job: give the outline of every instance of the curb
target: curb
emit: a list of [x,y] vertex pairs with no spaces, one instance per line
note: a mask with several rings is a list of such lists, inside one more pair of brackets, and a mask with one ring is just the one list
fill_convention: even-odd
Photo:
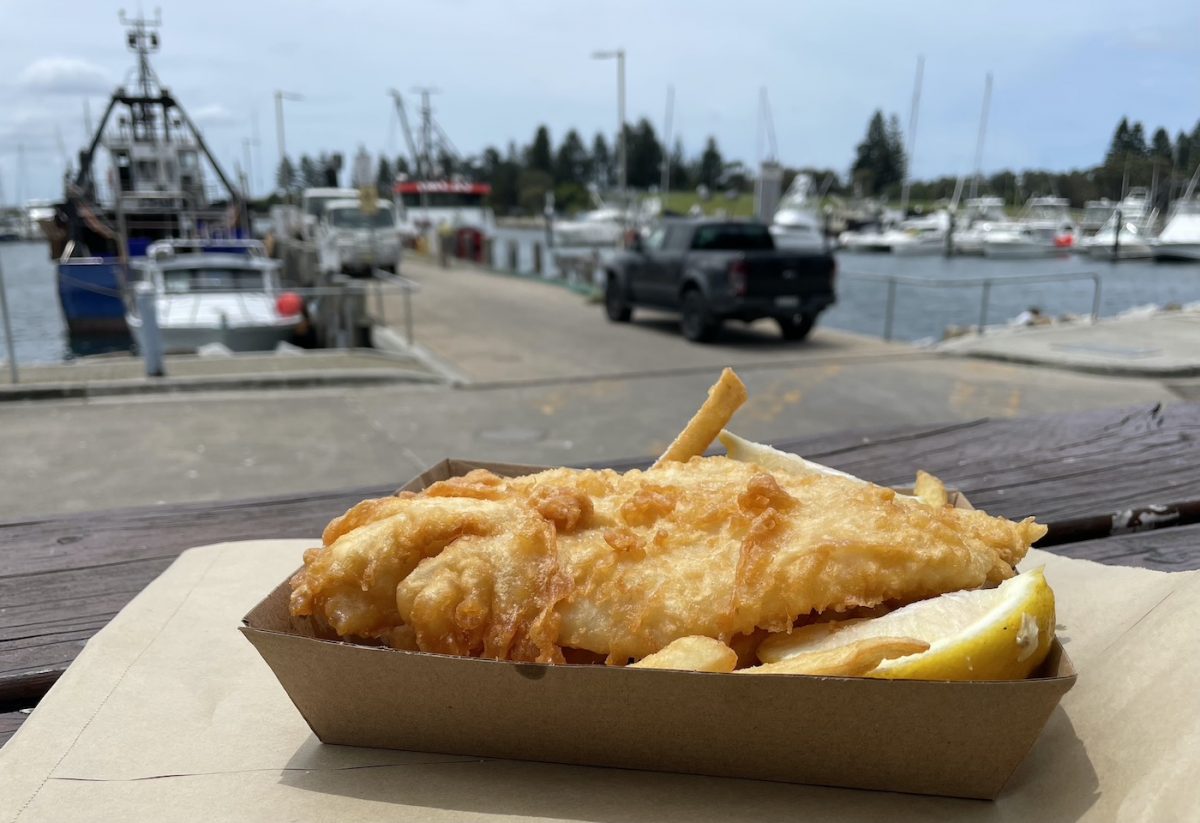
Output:
[[1175,367],[1132,367],[1115,364],[1061,361],[1051,361],[1030,356],[993,352],[955,352],[943,351],[937,353],[943,356],[978,359],[1106,376],[1150,379],[1200,377],[1200,364]]
[[390,327],[377,325],[371,328],[371,343],[379,351],[411,357],[437,375],[440,381],[455,388],[472,384],[471,379],[461,372],[452,364],[419,343],[410,344],[396,331]]
[[168,394],[216,390],[285,389],[403,383],[441,383],[437,376],[418,371],[396,370],[359,369],[339,371],[335,373],[301,372],[286,374],[257,374],[222,377],[174,378],[143,378],[77,383],[48,383],[0,387],[0,402],[77,399],[145,394]]

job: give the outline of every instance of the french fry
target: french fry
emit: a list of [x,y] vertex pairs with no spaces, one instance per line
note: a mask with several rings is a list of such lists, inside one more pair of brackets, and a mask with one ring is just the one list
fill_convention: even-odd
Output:
[[948,494],[944,483],[937,477],[924,471],[918,470],[914,487],[914,496],[931,507],[938,508],[945,508],[949,503]]
[[748,395],[745,385],[730,368],[725,368],[717,382],[709,390],[708,397],[697,412],[654,465],[658,466],[667,462],[685,462],[692,457],[703,454],[742,404],[746,401]]
[[776,663],[800,653],[795,650],[807,648],[822,641],[844,628],[863,621],[859,619],[832,620],[812,623],[800,627],[792,628],[790,632],[780,632],[772,633],[759,644],[755,652],[762,663]]
[[704,636],[689,636],[675,640],[657,652],[651,654],[632,664],[631,668],[667,669],[691,671],[728,673],[733,671],[738,661],[737,653],[727,645],[715,639]]
[[853,677],[866,675],[874,669],[884,660],[923,652],[929,648],[929,643],[911,638],[866,638],[839,648],[797,655],[778,662],[737,670],[737,674],[799,674],[808,675]]

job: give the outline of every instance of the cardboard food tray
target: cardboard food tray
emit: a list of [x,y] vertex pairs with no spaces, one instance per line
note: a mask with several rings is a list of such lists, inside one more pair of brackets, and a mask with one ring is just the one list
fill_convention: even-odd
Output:
[[[503,662],[362,646],[317,637],[306,620],[292,618],[288,612],[289,582],[282,582],[244,618],[241,631],[259,651],[317,737],[326,743],[768,780],[987,799],[994,798],[1034,744],[1055,706],[1075,682],[1076,672],[1057,639],[1036,677],[1022,681],[984,682],[899,681],[811,676],[759,676]],[[446,459],[403,487],[411,491],[479,467],[510,477],[541,468]],[[953,494],[953,505],[971,508],[963,495]]]

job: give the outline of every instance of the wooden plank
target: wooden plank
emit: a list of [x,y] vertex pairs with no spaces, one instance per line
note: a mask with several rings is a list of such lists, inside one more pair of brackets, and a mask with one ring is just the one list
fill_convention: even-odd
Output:
[[1121,535],[1115,535],[1102,539],[1077,542],[1053,547],[1050,551],[1065,556],[1090,560],[1111,565],[1135,566],[1162,571],[1174,572],[1200,569],[1200,523]]
[[1134,507],[1200,499],[1200,474],[1194,468],[1200,460],[1200,404],[1179,404],[1120,410],[1105,410],[1065,416],[985,421],[946,431],[899,432],[881,435],[842,436],[843,443],[832,448],[820,438],[788,441],[779,446],[882,484],[910,484],[918,467],[938,475],[948,484],[964,491],[976,506],[995,514],[1017,519],[1034,514],[1045,524],[1092,515],[1115,514]]

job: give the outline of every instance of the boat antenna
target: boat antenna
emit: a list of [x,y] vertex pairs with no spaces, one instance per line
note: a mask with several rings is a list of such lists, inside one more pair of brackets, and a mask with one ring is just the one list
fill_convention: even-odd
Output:
[[909,124],[909,132],[907,140],[900,208],[902,214],[907,213],[911,183],[911,176],[910,172],[915,151],[915,143],[921,91],[923,81],[924,55],[918,55],[917,65]]
[[981,113],[980,123],[975,154],[974,169],[974,176],[972,180],[969,197],[973,199],[978,198],[978,190],[982,175],[982,160],[991,99],[993,78],[992,73],[988,71],[985,78],[985,88]]

